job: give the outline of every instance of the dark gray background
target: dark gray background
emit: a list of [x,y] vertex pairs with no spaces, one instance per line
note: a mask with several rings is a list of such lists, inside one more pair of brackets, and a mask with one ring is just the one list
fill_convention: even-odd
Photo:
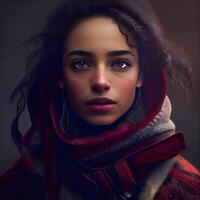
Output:
[[[10,125],[13,114],[13,107],[9,105],[9,97],[12,90],[23,75],[27,56],[31,49],[32,48],[23,46],[22,43],[40,30],[43,26],[48,15],[62,0],[56,1],[38,0],[0,0],[0,96],[1,94],[0,103],[0,172],[4,171],[16,158],[18,153],[10,137]],[[200,168],[200,127],[199,123],[200,115],[200,95],[199,91],[200,79],[200,55],[200,0],[151,0],[155,9],[155,12],[159,15],[167,37],[183,51],[184,51],[190,60],[192,65],[194,78],[196,86],[189,103],[183,111],[180,106],[175,105],[174,97],[175,93],[172,91],[171,97],[173,105],[173,113],[172,117],[176,125],[178,130],[183,130],[188,147],[188,151],[184,153],[185,157],[195,165]],[[21,130],[24,131],[29,127],[30,122],[26,112],[23,116],[20,125]],[[181,100],[186,99],[183,95]]]

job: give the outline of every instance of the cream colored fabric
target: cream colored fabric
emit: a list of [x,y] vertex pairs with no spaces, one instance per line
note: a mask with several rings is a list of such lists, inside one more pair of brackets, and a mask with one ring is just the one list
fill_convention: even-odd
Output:
[[145,183],[145,184],[140,195],[138,200],[153,200],[156,194],[159,190],[159,189],[165,180],[171,169],[175,161],[175,159],[173,158],[163,162],[156,167],[149,176]]

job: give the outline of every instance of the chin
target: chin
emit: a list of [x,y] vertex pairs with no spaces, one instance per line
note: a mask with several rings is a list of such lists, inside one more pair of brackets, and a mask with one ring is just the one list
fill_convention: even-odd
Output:
[[94,118],[86,119],[85,120],[86,122],[92,124],[93,125],[102,126],[109,125],[115,122],[117,119],[116,119],[109,117],[92,117]]

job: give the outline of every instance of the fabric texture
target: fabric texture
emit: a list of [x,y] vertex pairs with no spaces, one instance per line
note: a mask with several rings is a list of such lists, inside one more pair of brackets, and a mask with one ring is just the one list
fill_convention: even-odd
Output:
[[[38,200],[47,198],[56,200],[60,198],[64,200],[67,199],[77,200],[88,199],[113,199],[148,200],[152,199],[159,200],[180,199],[184,200],[191,199],[197,200],[200,196],[200,180],[199,172],[180,156],[173,158],[181,150],[185,148],[181,134],[174,131],[175,127],[173,123],[170,119],[171,107],[168,97],[165,97],[161,111],[144,128],[133,134],[133,138],[130,137],[131,142],[125,140],[120,144],[114,145],[113,149],[109,147],[105,152],[97,154],[90,149],[81,154],[73,148],[66,148],[66,144],[56,136],[52,137],[52,130],[45,136],[51,138],[59,143],[48,143],[49,148],[55,145],[55,149],[47,152],[47,155],[57,151],[57,160],[59,164],[56,172],[53,172],[57,177],[54,177],[57,184],[51,186],[53,195],[47,194],[48,189],[47,185],[52,179],[44,180],[47,173],[52,174],[51,170],[46,173],[44,159],[46,154],[42,154],[43,150],[42,145],[42,139],[40,134],[37,130],[33,128],[29,130],[32,136],[30,140],[31,144],[31,152],[33,163],[31,172],[27,167],[26,158],[22,157],[4,174],[0,177],[0,195],[1,199],[9,200],[20,199],[28,200],[29,199]],[[67,163],[73,161],[76,157],[83,163],[92,168],[93,174],[89,174],[87,170],[80,173],[87,179],[83,180],[79,173],[74,176],[75,171],[70,169]],[[94,186],[98,186],[98,180],[101,186],[105,186],[98,190],[107,196],[97,194]],[[126,129],[120,128],[120,131],[127,131],[131,126]],[[118,187],[116,191],[111,183],[114,179],[114,187]],[[52,164],[50,159],[45,165]],[[101,169],[94,171],[101,165]],[[131,165],[131,161],[134,161],[134,165]],[[135,156],[130,157],[130,153]],[[112,180],[108,181],[102,182],[104,180]],[[75,170],[83,170],[79,168]],[[141,151],[137,152],[142,147]],[[80,186],[83,186],[83,191]],[[93,196],[87,196],[88,194]]]
[[[175,143],[165,142],[167,136],[167,132],[171,131],[173,136],[175,127],[173,123],[170,119],[171,109],[171,105],[168,97],[166,97],[161,110],[150,123],[138,132],[134,133],[127,139],[123,140],[119,143],[109,147],[108,149],[104,148],[103,151],[93,151],[93,148],[83,149],[81,153],[74,148],[71,148],[59,139],[57,146],[60,163],[60,176],[65,184],[73,190],[76,189],[75,191],[87,196],[86,199],[109,198],[112,193],[122,193],[127,188],[136,186],[138,181],[140,183],[139,190],[134,193],[138,193],[144,183],[145,179],[156,165],[160,162],[176,155],[179,151],[184,149],[184,144],[179,140],[174,138]],[[172,151],[163,151],[165,147],[167,150],[170,145],[176,146],[174,143],[180,144],[176,148],[172,148]],[[131,127],[130,124],[127,130],[117,126],[116,131],[130,131]],[[135,178],[135,172],[139,177],[143,176],[143,180]],[[144,159],[149,157],[149,161],[143,165]],[[152,139],[156,142],[156,148],[149,146],[153,146]],[[141,168],[141,170],[134,170],[131,163],[134,163],[134,168]],[[148,153],[144,152],[146,147],[148,149]],[[108,196],[103,196],[102,194],[106,194]],[[147,142],[149,138],[151,141]],[[158,146],[160,142],[162,145]],[[139,150],[142,146],[141,152]],[[163,152],[159,154],[158,151]],[[168,175],[166,174],[163,179]],[[138,144],[140,146],[134,146]],[[154,156],[158,154],[158,157]],[[139,155],[142,153],[142,156]],[[114,130],[113,134],[115,134]]]

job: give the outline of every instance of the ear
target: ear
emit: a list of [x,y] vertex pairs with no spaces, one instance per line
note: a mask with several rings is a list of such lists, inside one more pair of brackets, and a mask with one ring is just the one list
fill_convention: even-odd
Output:
[[138,77],[137,84],[137,86],[138,88],[142,86],[143,82],[143,75],[140,73]]

